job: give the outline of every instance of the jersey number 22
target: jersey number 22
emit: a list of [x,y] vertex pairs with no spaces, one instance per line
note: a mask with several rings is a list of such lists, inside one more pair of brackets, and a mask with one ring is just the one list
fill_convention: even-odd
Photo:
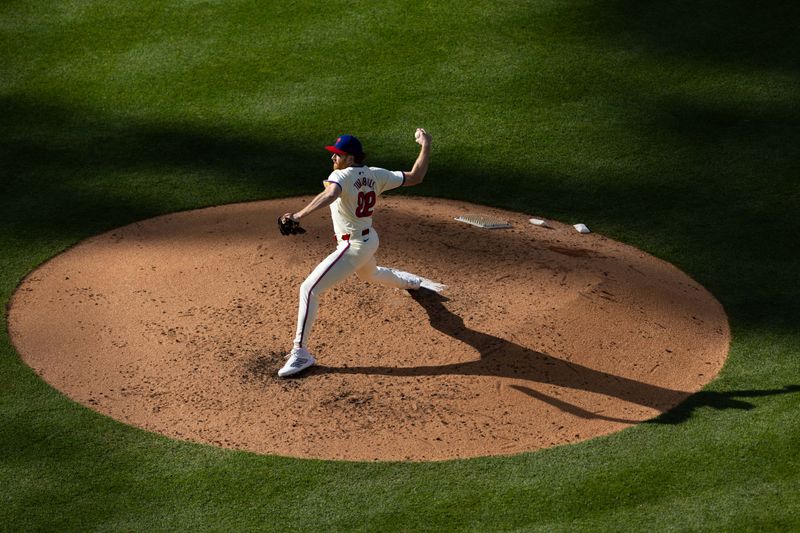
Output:
[[360,218],[368,217],[372,216],[374,207],[376,203],[376,194],[373,190],[368,192],[359,192],[357,201],[359,202],[355,212],[356,216]]

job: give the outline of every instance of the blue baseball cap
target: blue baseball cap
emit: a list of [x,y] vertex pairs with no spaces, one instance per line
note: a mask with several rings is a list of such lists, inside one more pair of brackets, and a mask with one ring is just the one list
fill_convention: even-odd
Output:
[[360,156],[364,155],[361,142],[355,137],[351,135],[341,135],[333,145],[324,147],[329,151],[341,155],[345,155],[347,154],[355,156]]

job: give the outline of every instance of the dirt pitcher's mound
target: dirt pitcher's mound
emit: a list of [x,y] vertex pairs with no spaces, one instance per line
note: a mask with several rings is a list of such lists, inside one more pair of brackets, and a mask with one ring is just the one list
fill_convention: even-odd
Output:
[[[391,197],[384,200],[375,222],[382,241],[377,263],[417,273],[449,285],[445,294],[404,292],[366,284],[354,276],[325,293],[309,347],[320,363],[301,378],[288,380],[275,377],[295,332],[298,288],[304,277],[335,247],[328,212],[305,221],[307,235],[280,237],[275,221],[279,214],[302,207],[309,197],[233,205],[162,216],[91,238],[30,273],[13,297],[8,319],[12,339],[23,359],[49,383],[77,401],[124,422],[176,438],[287,456],[366,460],[429,460],[515,453],[578,441],[619,430],[665,412],[711,380],[719,372],[728,352],[729,330],[723,308],[708,292],[673,266],[597,234],[578,234],[572,226],[555,223],[551,229],[530,225],[529,216],[450,201]],[[492,214],[513,224],[513,229],[484,230],[453,220],[466,213]]]

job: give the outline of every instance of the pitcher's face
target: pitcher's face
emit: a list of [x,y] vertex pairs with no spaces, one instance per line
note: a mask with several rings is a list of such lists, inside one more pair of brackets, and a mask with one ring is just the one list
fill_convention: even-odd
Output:
[[345,169],[353,165],[354,161],[354,157],[349,154],[342,155],[333,153],[331,157],[333,164],[334,170],[340,170]]

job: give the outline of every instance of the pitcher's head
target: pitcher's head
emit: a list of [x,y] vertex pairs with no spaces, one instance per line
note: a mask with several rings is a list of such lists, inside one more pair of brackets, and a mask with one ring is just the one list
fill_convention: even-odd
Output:
[[365,157],[361,143],[359,139],[351,135],[343,135],[337,138],[335,144],[325,147],[328,151],[332,152],[332,159],[335,169],[341,169],[361,163]]

